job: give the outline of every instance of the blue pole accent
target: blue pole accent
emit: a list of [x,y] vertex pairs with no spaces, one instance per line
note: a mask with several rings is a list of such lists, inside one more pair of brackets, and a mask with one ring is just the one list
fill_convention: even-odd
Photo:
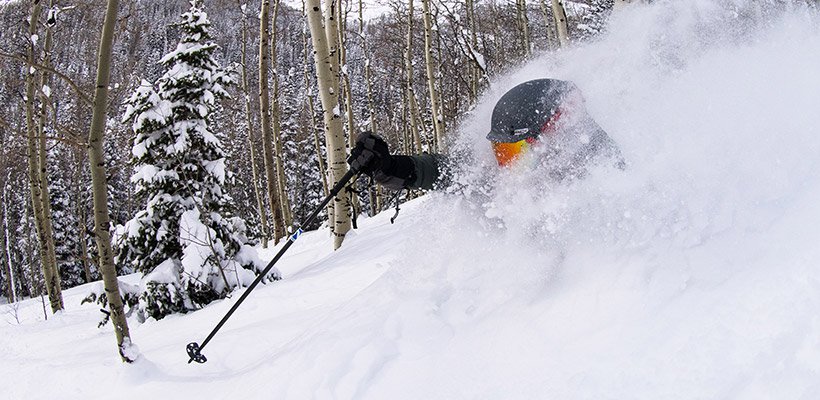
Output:
[[289,240],[292,242],[294,242],[300,237],[303,232],[302,228],[299,228],[290,236]]

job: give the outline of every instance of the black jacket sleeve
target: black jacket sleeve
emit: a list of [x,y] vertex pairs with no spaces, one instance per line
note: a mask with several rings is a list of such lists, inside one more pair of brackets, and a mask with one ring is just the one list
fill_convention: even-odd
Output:
[[444,160],[443,155],[433,154],[421,154],[412,156],[398,155],[394,156],[395,162],[391,167],[376,171],[373,176],[375,181],[383,186],[393,190],[410,189],[423,189],[428,190],[433,189],[435,185],[440,179],[442,175]]
[[415,168],[415,180],[408,182],[408,188],[414,189],[416,188],[428,190],[433,189],[435,183],[438,181],[442,174],[442,168],[441,168],[443,157],[437,154],[419,154],[421,155],[412,156]]

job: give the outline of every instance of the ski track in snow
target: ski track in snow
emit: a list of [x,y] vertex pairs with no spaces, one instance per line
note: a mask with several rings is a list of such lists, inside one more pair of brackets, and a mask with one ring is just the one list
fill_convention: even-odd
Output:
[[[89,286],[64,291],[66,311],[45,321],[38,298],[0,307],[0,386],[6,399],[81,399],[109,397],[114,389],[122,399],[172,396],[185,399],[479,399],[610,398],[651,399],[820,399],[820,224],[819,131],[816,112],[820,97],[820,16],[799,9],[762,21],[707,0],[660,2],[614,16],[609,34],[601,41],[539,58],[495,82],[470,119],[461,125],[459,146],[470,149],[479,165],[465,175],[477,175],[493,162],[484,138],[493,104],[504,91],[522,81],[547,76],[573,80],[583,91],[591,114],[621,147],[630,166],[624,171],[595,167],[585,179],[567,184],[540,183],[537,170],[501,172],[483,183],[493,190],[486,198],[437,192],[404,205],[395,225],[389,223],[393,210],[362,220],[340,250],[333,253],[327,231],[306,232],[277,266],[285,279],[259,287],[206,347],[207,364],[187,364],[186,343],[203,339],[241,294],[193,313],[140,324],[130,320],[131,333],[143,356],[135,365],[120,364],[111,325],[97,330],[98,306],[79,304]],[[262,259],[270,259],[277,249],[259,250]]]

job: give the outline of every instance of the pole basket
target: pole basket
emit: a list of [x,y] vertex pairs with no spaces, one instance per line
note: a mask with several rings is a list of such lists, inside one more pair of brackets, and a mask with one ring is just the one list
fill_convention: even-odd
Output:
[[188,362],[189,364],[193,361],[196,361],[198,363],[203,363],[207,362],[207,358],[200,352],[200,348],[199,344],[195,342],[192,342],[187,345],[186,349],[188,354],[190,358]]

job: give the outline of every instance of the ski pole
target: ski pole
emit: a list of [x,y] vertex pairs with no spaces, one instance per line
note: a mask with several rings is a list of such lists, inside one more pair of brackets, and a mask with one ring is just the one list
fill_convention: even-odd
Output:
[[[193,361],[200,363],[204,363],[208,360],[200,351],[206,346],[219,330],[254,289],[269,272],[275,264],[298,238],[302,234],[303,230],[299,227],[288,239],[288,240],[280,250],[251,284],[248,288],[215,327],[206,338],[201,345],[196,342],[189,343],[186,348],[188,354],[190,358],[188,362],[189,364]],[[350,169],[331,190],[330,193],[312,213],[303,224],[303,226],[310,225],[317,217],[321,211],[345,186],[354,176],[358,175],[358,170]]]

